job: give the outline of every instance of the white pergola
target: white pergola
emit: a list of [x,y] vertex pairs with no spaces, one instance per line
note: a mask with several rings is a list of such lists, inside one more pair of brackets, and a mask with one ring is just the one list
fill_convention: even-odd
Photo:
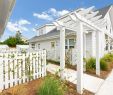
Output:
[[94,7],[91,7],[86,9],[82,8],[77,10],[69,13],[56,20],[57,21],[53,22],[57,27],[58,30],[60,30],[60,58],[61,74],[61,79],[64,79],[65,60],[65,29],[70,29],[74,31],[75,31],[77,37],[76,41],[77,41],[76,47],[78,52],[77,53],[77,89],[78,93],[82,94],[84,86],[83,85],[84,78],[83,77],[83,67],[84,61],[83,63],[83,58],[86,58],[86,33],[91,32],[93,33],[94,31],[96,34],[96,74],[99,75],[100,75],[100,59],[101,55],[100,51],[101,47],[101,43],[103,32],[107,31],[102,29],[101,28],[106,25],[105,22],[107,22],[103,19],[100,18],[102,17],[101,15],[97,15],[98,13],[98,11],[94,11]]

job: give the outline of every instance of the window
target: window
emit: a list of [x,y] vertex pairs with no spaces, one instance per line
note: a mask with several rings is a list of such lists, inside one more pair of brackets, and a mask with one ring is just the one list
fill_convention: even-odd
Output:
[[51,48],[55,48],[55,42],[51,42]]
[[69,39],[69,46],[70,50],[72,48],[74,48],[75,44],[75,40],[73,39]]
[[31,44],[32,49],[35,49],[35,44],[33,44],[35,43]]
[[75,39],[66,39],[65,42],[65,49],[69,49],[74,48],[75,44]]
[[110,50],[112,50],[112,45],[110,45]]
[[65,49],[68,49],[68,40],[66,38],[65,43]]
[[106,28],[107,29],[108,29],[107,25]]
[[38,44],[38,49],[40,49],[40,44]]
[[106,46],[105,50],[108,50],[108,44],[106,44]]

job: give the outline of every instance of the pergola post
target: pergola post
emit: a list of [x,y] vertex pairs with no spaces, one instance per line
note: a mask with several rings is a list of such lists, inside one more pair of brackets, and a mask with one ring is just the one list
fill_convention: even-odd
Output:
[[91,44],[92,42],[91,49],[91,56],[94,57],[95,55],[94,47],[95,43],[95,32],[93,30],[91,35],[92,37],[92,38],[91,42],[92,40]]
[[77,63],[78,61],[77,66],[77,92],[80,94],[84,93],[83,92],[83,79],[84,81],[83,76],[83,23],[81,22],[79,22],[79,26],[77,27],[79,27],[77,33],[77,52],[78,50],[77,55],[78,53],[77,59]]
[[108,35],[108,54],[110,51],[110,37]]
[[100,31],[96,31],[96,75],[100,76],[100,63],[101,51],[100,53],[101,49],[101,41],[100,37],[101,37],[100,33],[102,33]]
[[65,63],[65,27],[61,26],[60,29],[60,73],[61,79],[64,79],[64,75]]
[[[85,60],[86,58],[86,34],[84,32],[83,37],[83,50],[84,58]],[[84,65],[84,71],[86,71],[86,63],[84,59],[84,63],[83,67]]]

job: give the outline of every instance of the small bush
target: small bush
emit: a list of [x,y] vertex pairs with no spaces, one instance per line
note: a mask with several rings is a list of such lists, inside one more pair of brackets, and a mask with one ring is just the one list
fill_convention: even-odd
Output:
[[86,60],[86,69],[89,70],[90,69],[95,70],[96,66],[95,62],[96,64],[96,59],[92,57],[90,59]]
[[60,81],[59,79],[55,77],[49,77],[51,76],[47,77],[42,85],[39,90],[37,94],[38,95],[64,95],[64,87],[62,81],[61,83],[61,79]]
[[105,54],[103,58],[103,60],[107,61],[108,62],[112,62],[113,60],[113,54],[109,53],[107,54]]
[[[90,59],[86,60],[86,70],[95,70],[96,68],[96,59],[94,58],[88,58]],[[109,62],[108,64],[103,57],[102,59],[101,57],[100,62],[100,66],[101,70],[107,71],[108,69]]]
[[100,63],[101,70],[106,71],[108,70],[108,66],[109,62],[108,64],[103,58],[101,58]]

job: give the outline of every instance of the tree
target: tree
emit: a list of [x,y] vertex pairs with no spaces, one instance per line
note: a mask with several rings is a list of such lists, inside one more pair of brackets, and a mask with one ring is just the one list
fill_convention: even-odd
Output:
[[3,43],[8,45],[10,47],[16,47],[16,45],[26,45],[27,43],[23,41],[22,40],[22,36],[20,32],[21,31],[17,31],[15,37],[10,37],[3,42]]
[[15,37],[18,45],[19,44],[21,45],[25,44],[25,45],[29,43],[24,42],[22,39],[22,35],[20,31],[17,31]]
[[6,44],[10,47],[16,47],[16,44],[17,42],[15,37],[10,37],[4,41],[4,44]]

